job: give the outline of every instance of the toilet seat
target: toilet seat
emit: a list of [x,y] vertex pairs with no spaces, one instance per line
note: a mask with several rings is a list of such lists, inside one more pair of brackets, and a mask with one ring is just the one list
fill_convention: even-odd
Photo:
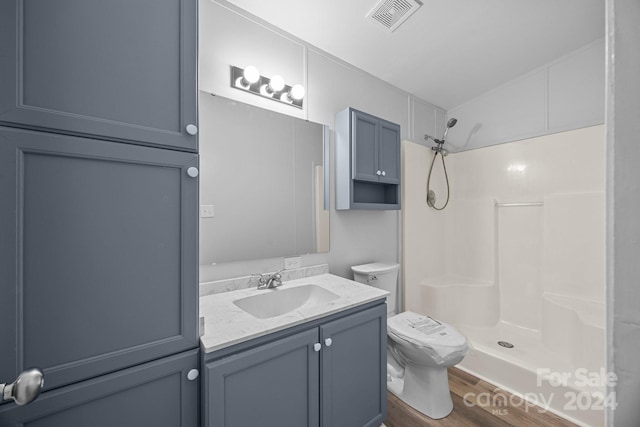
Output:
[[387,318],[387,331],[391,338],[405,341],[423,350],[434,359],[437,364],[445,364],[449,361],[467,353],[468,347],[466,338],[451,326],[443,322],[409,311],[407,311],[394,316]]

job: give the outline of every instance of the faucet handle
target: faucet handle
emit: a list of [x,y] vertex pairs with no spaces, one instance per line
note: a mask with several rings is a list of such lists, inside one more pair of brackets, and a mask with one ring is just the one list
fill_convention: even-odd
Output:
[[265,287],[268,285],[269,277],[268,275],[262,274],[251,274],[252,277],[255,276],[259,277],[258,282],[257,288],[260,289],[264,288]]
[[270,273],[260,274],[251,274],[251,276],[259,276],[257,289],[267,289],[276,287],[282,285],[282,279],[281,272],[285,270],[283,269],[276,272],[269,274]]
[[280,270],[270,275],[267,284],[267,286],[273,288],[282,285],[282,279],[281,272],[284,270]]

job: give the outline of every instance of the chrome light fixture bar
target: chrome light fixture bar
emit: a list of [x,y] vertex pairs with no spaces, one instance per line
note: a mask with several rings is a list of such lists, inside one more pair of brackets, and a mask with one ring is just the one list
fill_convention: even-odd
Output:
[[263,97],[302,109],[305,92],[304,87],[298,84],[291,86],[285,84],[284,80],[281,76],[275,75],[270,78],[260,75],[258,70],[253,66],[249,66],[244,69],[235,66],[231,66],[231,77],[230,81],[231,87]]

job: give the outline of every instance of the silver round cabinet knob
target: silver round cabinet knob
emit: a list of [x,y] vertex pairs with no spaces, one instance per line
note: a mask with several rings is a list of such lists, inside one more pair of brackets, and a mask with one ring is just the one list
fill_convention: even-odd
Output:
[[380,176],[382,173],[379,169],[376,173],[376,175]]
[[332,344],[332,339],[330,338],[326,338],[325,341],[325,345],[326,347],[330,347]]
[[196,135],[198,132],[198,128],[196,125],[192,124],[188,124],[186,127],[186,132],[190,135]]
[[187,170],[187,175],[190,177],[195,178],[199,175],[199,171],[197,167],[189,167]]
[[384,176],[386,176],[386,171],[382,171],[381,175]]
[[191,381],[193,381],[197,379],[199,375],[199,371],[196,369],[192,369],[188,372],[187,377],[187,379]]
[[44,380],[42,370],[34,368],[22,372],[13,383],[5,384],[0,384],[0,401],[5,400],[14,400],[17,405],[24,405],[32,401],[38,397],[44,384]]
[[319,352],[320,351],[322,347],[320,343],[315,343],[313,347],[313,348],[315,352]]

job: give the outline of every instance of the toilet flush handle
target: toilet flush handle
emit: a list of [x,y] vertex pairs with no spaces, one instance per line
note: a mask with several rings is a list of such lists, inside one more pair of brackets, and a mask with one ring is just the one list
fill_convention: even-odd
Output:
[[378,280],[377,276],[373,275],[373,276],[368,277],[368,281],[369,283],[373,281]]

